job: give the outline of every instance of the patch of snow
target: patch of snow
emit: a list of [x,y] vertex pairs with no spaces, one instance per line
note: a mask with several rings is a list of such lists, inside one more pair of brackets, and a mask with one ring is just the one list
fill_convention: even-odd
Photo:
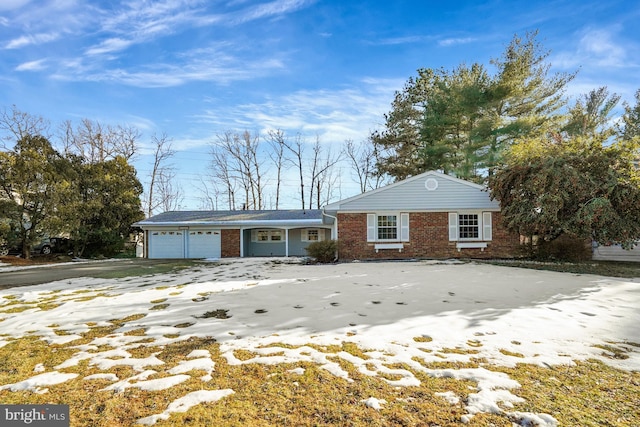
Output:
[[42,363],[38,363],[34,368],[33,372],[37,373],[44,372],[45,370],[45,368],[43,364]]
[[150,380],[141,381],[131,384],[130,387],[133,387],[148,391],[155,391],[164,390],[186,381],[192,378],[188,375],[173,375],[173,376],[162,378]]
[[210,352],[207,350],[194,350],[186,356],[188,359],[199,358],[210,357]]
[[348,372],[344,371],[340,366],[338,363],[333,362],[329,362],[325,364],[320,366],[321,368],[326,370],[333,375],[339,378],[341,378],[349,382],[353,382],[353,379],[349,378]]
[[94,374],[84,377],[84,380],[99,380],[103,379],[109,381],[118,381],[119,379],[116,374],[110,373],[97,373],[99,374]]
[[286,372],[292,373],[298,375],[303,375],[305,371],[305,369],[301,367],[296,368],[292,369],[291,369]]
[[79,374],[71,373],[63,373],[56,371],[45,373],[38,375],[17,383],[0,386],[0,390],[10,390],[14,392],[26,390],[36,390],[42,386],[49,386],[63,383],[72,379],[76,378]]
[[520,412],[511,412],[507,414],[513,423],[519,426],[526,427],[558,427],[558,422],[555,418],[550,415],[546,414],[536,414]]
[[186,381],[191,378],[189,375],[173,375],[168,377],[149,380],[146,379],[157,372],[150,370],[110,385],[101,390],[107,391],[109,390],[117,392],[122,392],[128,388],[133,387],[148,391],[157,391],[169,388]]
[[191,359],[190,360],[180,361],[178,365],[168,371],[168,373],[173,374],[180,374],[188,372],[195,370],[200,370],[204,371],[208,374],[211,374],[214,370],[215,363],[208,356],[203,358]]
[[388,402],[384,399],[378,399],[374,397],[369,397],[371,398],[361,400],[360,402],[365,404],[367,406],[376,410],[380,410],[382,404],[386,404]]
[[138,420],[136,423],[146,425],[152,425],[161,420],[167,420],[170,416],[171,413],[183,413],[187,411],[192,407],[201,403],[215,402],[234,393],[234,391],[230,389],[224,389],[222,390],[203,390],[192,392],[170,403],[165,411],[160,414],[152,415]]
[[446,391],[448,392],[437,392],[433,394],[436,396],[441,397],[445,399],[449,404],[454,405],[458,404],[460,402],[460,398],[454,393],[450,391]]

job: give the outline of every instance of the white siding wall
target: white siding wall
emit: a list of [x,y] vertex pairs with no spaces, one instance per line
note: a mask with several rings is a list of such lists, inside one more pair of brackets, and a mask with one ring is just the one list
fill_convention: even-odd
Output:
[[[499,211],[499,202],[490,199],[489,192],[484,190],[473,184],[439,174],[423,174],[406,180],[335,204],[340,211],[353,211],[406,210],[435,211],[470,210],[488,210]],[[428,178],[433,189],[433,179],[437,182],[437,189],[428,190],[425,184]]]

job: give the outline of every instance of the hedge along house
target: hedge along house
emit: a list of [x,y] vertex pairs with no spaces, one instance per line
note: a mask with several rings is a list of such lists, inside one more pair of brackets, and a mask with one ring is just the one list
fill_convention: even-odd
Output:
[[182,211],[166,212],[133,224],[144,231],[144,258],[205,258],[279,256],[306,256],[306,247],[312,242],[331,238],[331,225],[334,219],[324,216],[321,210],[292,210],[240,211]]
[[503,229],[499,203],[491,199],[485,187],[437,172],[430,171],[378,189],[325,206],[324,213],[335,218],[333,237],[340,241],[340,259],[355,259],[448,258],[493,258],[512,257],[518,253],[520,246],[520,236]]

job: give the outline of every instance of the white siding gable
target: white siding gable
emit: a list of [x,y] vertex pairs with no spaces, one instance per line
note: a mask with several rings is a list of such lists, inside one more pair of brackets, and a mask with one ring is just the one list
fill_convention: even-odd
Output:
[[482,186],[433,171],[424,173],[390,185],[326,206],[326,210],[333,211],[380,211],[384,210],[421,211],[482,210],[487,211],[499,211],[499,202],[490,199],[489,192]]

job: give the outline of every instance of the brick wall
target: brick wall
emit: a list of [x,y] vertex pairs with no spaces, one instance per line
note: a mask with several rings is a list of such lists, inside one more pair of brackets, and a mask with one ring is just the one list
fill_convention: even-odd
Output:
[[502,227],[501,214],[497,212],[492,212],[492,235],[493,239],[484,250],[464,248],[459,251],[456,247],[456,242],[450,242],[448,232],[448,212],[443,212],[411,212],[409,216],[409,223],[410,241],[404,242],[404,247],[401,253],[396,249],[384,249],[376,253],[373,242],[367,242],[367,213],[338,213],[338,237],[341,247],[339,257],[344,260],[355,259],[392,259],[415,258],[510,258],[520,254],[520,240],[518,235],[508,232]]
[[240,229],[221,229],[221,257],[240,257]]

